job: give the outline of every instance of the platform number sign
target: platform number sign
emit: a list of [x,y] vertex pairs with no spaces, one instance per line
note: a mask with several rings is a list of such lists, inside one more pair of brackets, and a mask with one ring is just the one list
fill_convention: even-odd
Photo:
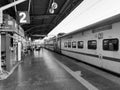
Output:
[[18,20],[20,24],[26,24],[30,23],[30,19],[29,14],[27,11],[18,11],[17,16],[18,16]]

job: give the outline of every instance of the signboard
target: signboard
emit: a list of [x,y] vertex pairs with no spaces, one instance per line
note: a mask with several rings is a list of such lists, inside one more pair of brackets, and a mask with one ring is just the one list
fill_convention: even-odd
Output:
[[17,19],[20,24],[29,24],[30,23],[30,19],[28,11],[18,11],[17,14]]
[[1,25],[0,33],[1,31],[4,32],[2,31],[9,32],[17,32],[17,29],[15,27],[15,23],[14,19],[9,18],[11,19],[6,18],[7,19],[4,19],[2,27]]

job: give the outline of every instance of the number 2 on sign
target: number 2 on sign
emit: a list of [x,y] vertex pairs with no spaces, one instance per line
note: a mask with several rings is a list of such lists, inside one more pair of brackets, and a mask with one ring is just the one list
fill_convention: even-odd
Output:
[[21,16],[20,23],[26,23],[27,22],[26,18],[26,14],[24,12],[20,12],[22,13],[19,13],[20,18]]

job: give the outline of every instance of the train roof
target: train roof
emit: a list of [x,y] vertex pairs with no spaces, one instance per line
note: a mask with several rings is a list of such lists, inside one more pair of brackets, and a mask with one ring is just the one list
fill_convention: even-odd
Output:
[[84,27],[74,31],[66,34],[62,36],[61,37],[61,38],[67,36],[71,35],[82,32],[92,29],[93,29],[103,26],[109,25],[120,21],[120,14],[116,14],[118,15],[115,15],[106,19],[102,20],[97,22]]

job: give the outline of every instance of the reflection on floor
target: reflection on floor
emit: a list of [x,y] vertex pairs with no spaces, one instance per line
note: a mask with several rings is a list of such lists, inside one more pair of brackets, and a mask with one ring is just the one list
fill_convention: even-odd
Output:
[[53,60],[55,60],[54,57],[50,56],[50,54],[47,50],[43,49],[39,51],[33,51],[35,52],[30,55],[26,56],[23,63],[21,63],[11,76],[7,79],[3,81],[0,81],[0,90],[88,90],[85,87],[78,82],[70,75],[60,66]]

